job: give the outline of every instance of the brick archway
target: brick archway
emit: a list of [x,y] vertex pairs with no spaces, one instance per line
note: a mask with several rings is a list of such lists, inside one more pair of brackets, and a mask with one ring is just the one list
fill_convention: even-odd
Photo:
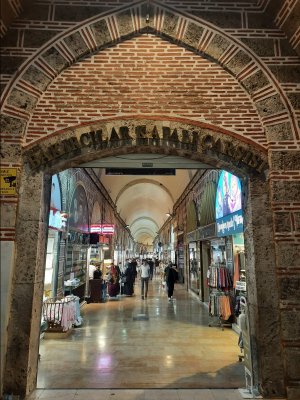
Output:
[[[254,196],[253,204],[260,208],[261,203],[266,211],[263,216],[257,215],[260,226],[257,232],[261,239],[261,254],[267,252],[271,272],[276,267],[276,274],[272,272],[271,280],[274,293],[264,301],[267,318],[258,318],[261,330],[266,333],[272,326],[282,341],[273,341],[278,352],[277,356],[266,354],[267,349],[258,346],[258,353],[262,354],[271,370],[272,364],[280,366],[271,379],[266,367],[266,374],[263,379],[264,393],[284,393],[282,379],[286,379],[289,397],[299,397],[299,311],[299,267],[298,256],[300,247],[299,234],[300,230],[298,197],[300,192],[299,179],[300,170],[299,133],[296,123],[296,114],[287,95],[289,82],[279,78],[271,67],[239,40],[203,19],[173,9],[157,1],[152,1],[152,6],[147,10],[147,1],[139,1],[111,12],[98,15],[65,31],[42,47],[22,65],[14,76],[8,78],[3,99],[2,129],[4,133],[1,154],[4,158],[4,166],[20,168],[23,174],[20,178],[20,190],[14,198],[5,199],[5,208],[10,217],[1,234],[4,240],[14,240],[16,207],[19,203],[17,237],[18,261],[22,239],[29,237],[40,246],[42,242],[37,242],[37,233],[44,226],[45,216],[38,208],[27,215],[26,207],[35,201],[44,211],[44,200],[48,195],[44,190],[44,181],[48,182],[47,173],[38,172],[35,178],[24,170],[22,151],[36,145],[39,139],[42,147],[46,138],[56,143],[55,134],[60,135],[59,127],[42,127],[44,107],[42,98],[52,85],[74,68],[80,68],[80,64],[96,59],[106,51],[114,50],[133,39],[142,39],[148,35],[178,48],[187,50],[199,59],[212,63],[231,79],[247,99],[247,106],[255,123],[255,128],[248,124],[248,132],[232,132],[241,146],[248,144],[259,150],[265,156],[268,151],[268,175],[266,183],[251,174],[249,186]],[[33,388],[35,370],[26,370],[36,362],[36,353],[25,351],[24,346],[30,346],[35,342],[36,316],[31,307],[36,307],[29,295],[32,303],[21,318],[15,308],[24,304],[16,300],[11,319],[12,339],[9,345],[11,349],[17,343],[24,358],[25,375],[17,365],[19,384],[12,379],[14,386],[24,392]],[[41,271],[34,265],[35,270],[22,272],[15,282],[15,295],[26,300],[22,293],[39,293]],[[218,165],[215,152],[211,160],[210,154],[202,154],[206,161],[211,161],[214,166],[225,165],[233,171],[238,172],[241,166],[226,159],[226,153]],[[104,117],[81,118],[81,132],[89,131]],[[19,320],[27,325],[23,345],[15,336],[14,323]],[[210,128],[214,121],[199,119],[189,114],[191,124],[199,123],[203,129]],[[230,132],[222,131],[223,122],[215,124],[214,136],[223,133],[230,136]],[[32,226],[32,236],[26,236],[22,230],[25,222]],[[76,165],[77,160],[70,158],[66,161],[61,160],[59,166]],[[93,152],[86,146],[82,160],[88,159]],[[74,124],[72,120],[60,129],[72,131]],[[34,117],[38,115],[39,108],[41,121],[38,129],[34,124]],[[37,262],[32,253],[30,257],[24,254],[24,261]],[[281,346],[285,367],[284,374],[281,368]],[[278,314],[282,320],[282,329],[278,331]],[[262,248],[269,238],[274,238],[267,248]],[[171,109],[173,118],[183,117]],[[280,296],[280,307],[275,307],[277,296]],[[64,116],[68,117],[68,110],[64,109]],[[129,113],[124,117],[138,117]],[[20,271],[17,260],[16,275]],[[295,87],[298,81],[296,76],[293,82]],[[264,337],[266,343],[270,343],[269,337]],[[298,101],[295,92],[294,105]],[[37,252],[44,250],[37,247]],[[277,387],[272,387],[274,380]],[[269,235],[267,240],[264,231]],[[274,260],[273,251],[277,254]]]
[[[273,138],[275,133],[281,132],[282,138],[294,140],[299,138],[299,130],[293,109],[288,98],[271,71],[251,49],[241,42],[205,20],[177,11],[157,1],[139,1],[133,5],[124,7],[113,13],[102,14],[94,17],[63,33],[57,38],[38,50],[35,55],[25,62],[5,90],[2,103],[3,119],[3,125],[9,142],[10,131],[17,129],[26,134],[26,124],[30,126],[32,115],[43,94],[49,86],[62,72],[74,64],[130,38],[150,33],[183,47],[218,65],[232,76],[249,96],[265,130],[266,134],[264,145]],[[39,139],[37,134],[34,139]]]
[[[88,135],[79,128],[80,137],[74,136],[70,136],[70,132],[52,136],[36,147],[31,148],[23,155],[27,162],[21,177],[20,198],[17,226],[16,258],[12,308],[8,334],[8,355],[4,388],[23,395],[33,390],[36,383],[40,316],[42,303],[44,259],[47,233],[47,220],[50,196],[51,174],[106,155],[116,155],[129,151],[135,153],[152,152],[164,154],[176,154],[189,158],[210,161],[211,167],[226,168],[235,172],[248,179],[247,188],[247,205],[245,211],[247,223],[245,235],[249,270],[249,302],[251,322],[251,330],[255,372],[255,381],[265,395],[284,395],[282,351],[273,352],[273,347],[265,347],[266,340],[271,341],[276,348],[280,350],[280,319],[276,286],[275,253],[274,243],[270,242],[265,247],[264,237],[272,238],[272,230],[269,186],[265,179],[266,168],[262,171],[246,158],[241,157],[242,148],[263,160],[266,153],[235,138],[231,139],[239,150],[240,159],[233,153],[222,153],[223,145],[229,136],[215,132],[213,143],[210,130],[201,131],[200,126],[180,122],[138,120],[130,122],[137,128],[127,132],[126,137],[120,138],[124,121],[114,121],[115,127],[107,138],[111,140],[101,150],[88,145]],[[72,137],[83,145],[63,154],[54,153],[48,149],[57,150],[63,140],[68,140]],[[36,158],[30,163],[30,152],[44,151],[39,166]],[[271,324],[265,313],[265,301],[268,302],[268,310],[272,309]],[[276,389],[272,381],[274,374],[272,367],[275,363],[278,367],[277,371]],[[164,138],[164,125],[168,125],[168,132],[172,135]],[[262,274],[267,274],[272,280],[260,280]],[[44,159],[49,154],[56,154],[56,159]],[[133,131],[136,135],[131,143],[127,142]],[[266,300],[266,291],[273,294]],[[124,151],[124,139],[127,146]],[[215,147],[210,145],[218,143]],[[120,135],[118,140],[116,134]]]

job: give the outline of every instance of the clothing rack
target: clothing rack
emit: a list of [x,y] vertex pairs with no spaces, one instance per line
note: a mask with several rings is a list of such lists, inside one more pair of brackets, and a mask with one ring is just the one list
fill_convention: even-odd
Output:
[[210,293],[209,302],[209,314],[211,318],[210,321],[209,326],[219,326],[223,329],[225,327],[230,327],[233,325],[228,321],[233,313],[233,309],[231,296],[227,293],[219,292],[215,291]]
[[210,317],[209,326],[220,326],[224,331],[224,327],[231,327],[232,325],[230,319],[233,314],[233,309],[232,298],[231,293],[233,285],[232,277],[230,272],[226,266],[222,264],[214,264],[209,267],[207,278],[207,282],[209,287],[210,292],[209,297],[209,315]]
[[46,332],[66,332],[70,330],[73,326],[77,326],[81,325],[82,321],[80,314],[79,297],[71,295],[61,299],[53,298],[49,298],[44,301],[43,306],[43,318],[47,323],[47,327]]
[[212,288],[215,288],[223,290],[228,290],[232,288],[233,284],[232,278],[230,273],[228,269],[224,266],[220,265],[211,265],[208,271],[208,286]]

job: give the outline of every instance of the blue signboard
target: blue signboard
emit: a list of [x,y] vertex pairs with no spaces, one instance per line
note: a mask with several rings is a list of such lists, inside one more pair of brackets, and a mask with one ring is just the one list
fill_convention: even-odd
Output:
[[239,233],[243,233],[243,215],[242,210],[240,210],[233,213],[225,216],[216,220],[217,237],[228,236],[233,235]]

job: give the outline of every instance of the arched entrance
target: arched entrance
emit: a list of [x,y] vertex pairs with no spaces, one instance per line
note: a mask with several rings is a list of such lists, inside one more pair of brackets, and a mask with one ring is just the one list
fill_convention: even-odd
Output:
[[[239,175],[244,181],[247,190],[245,215],[246,223],[245,240],[248,269],[249,302],[251,321],[251,332],[254,361],[255,381],[265,395],[280,394],[284,392],[282,380],[278,380],[274,388],[272,365],[276,364],[282,370],[282,358],[280,343],[280,331],[278,298],[276,285],[274,244],[272,242],[272,216],[270,204],[269,184],[266,179],[268,164],[265,153],[262,149],[251,143],[246,143],[229,133],[221,133],[212,127],[187,121],[167,120],[163,117],[154,119],[126,119],[100,122],[94,125],[94,130],[82,132],[82,127],[55,135],[24,151],[24,167],[21,178],[20,199],[17,227],[15,282],[13,290],[13,301],[8,335],[9,340],[5,387],[21,394],[32,391],[36,383],[40,320],[42,300],[44,268],[44,259],[51,184],[51,175],[68,168],[102,157],[129,153],[145,153],[172,154],[204,162],[216,168],[225,168]],[[266,346],[266,342],[272,340],[273,347]],[[274,353],[274,347],[279,350]]]
[[[29,50],[27,57],[16,57],[7,68],[9,73],[3,96],[2,128],[5,134],[2,149],[5,165],[23,169],[25,157],[33,169],[45,166],[42,172],[31,173],[31,169],[24,169],[20,178],[20,190],[12,203],[4,205],[8,215],[7,235],[13,236],[16,225],[17,248],[12,309],[7,353],[10,357],[5,379],[5,387],[21,393],[33,389],[35,380],[36,350],[38,320],[43,273],[37,260],[43,253],[43,238],[38,242],[38,232],[46,234],[46,205],[49,198],[49,173],[73,166],[97,157],[122,152],[118,146],[106,148],[98,133],[97,121],[110,116],[109,134],[119,116],[139,120],[142,127],[145,116],[155,122],[158,131],[162,112],[167,115],[165,119],[184,123],[190,117],[190,125],[204,132],[212,130],[200,144],[207,151],[195,152],[192,147],[167,149],[148,140],[143,143],[145,127],[137,131],[116,129],[116,143],[122,137],[126,142],[128,132],[136,134],[140,141],[133,151],[148,151],[177,152],[185,157],[196,157],[216,167],[224,167],[238,174],[249,176],[248,195],[250,199],[248,212],[249,241],[253,240],[253,264],[261,277],[266,273],[269,285],[263,282],[253,273],[254,285],[253,317],[256,327],[257,353],[258,373],[263,392],[276,395],[284,392],[284,379],[292,397],[298,390],[299,374],[294,354],[299,354],[298,303],[299,270],[298,265],[299,241],[299,205],[295,200],[299,194],[299,128],[296,121],[297,93],[287,93],[291,80],[284,80],[288,74],[297,82],[297,74],[289,74],[289,59],[286,66],[279,66],[277,57],[272,57],[273,66],[264,61],[260,53],[267,53],[268,41],[253,34],[254,43],[237,36],[190,12],[181,12],[158,1],[141,1],[107,12],[90,11],[91,18],[79,23],[74,21],[51,39],[47,34],[36,51]],[[258,176],[265,168],[265,149],[268,153],[269,174],[265,181]],[[125,87],[125,93],[142,94],[133,98],[121,97],[117,89]],[[178,64],[187,68],[179,76],[169,75]],[[245,153],[244,143],[252,144],[259,153]],[[159,90],[151,90],[154,81],[158,86],[166,84],[163,99]],[[23,154],[23,144],[33,146],[33,154]],[[185,134],[179,125],[177,133],[171,130],[172,139]],[[221,132],[231,138],[227,141],[214,140]],[[73,127],[77,124],[82,126],[74,140]],[[30,241],[26,254],[22,246],[25,241]],[[127,54],[127,67],[119,60]],[[281,43],[280,36],[276,41],[276,55]],[[88,71],[86,78],[81,80],[81,71]],[[147,132],[155,135],[153,123]],[[19,204],[17,226],[14,218]],[[166,68],[166,57],[173,56]],[[130,122],[118,125],[131,128]],[[115,49],[117,56],[108,60]],[[245,7],[241,15],[249,15]],[[230,146],[236,136],[236,146]],[[251,173],[258,167],[258,175]],[[162,76],[162,65],[167,74]],[[188,69],[190,63],[197,68]],[[106,58],[101,65],[102,54]],[[41,148],[34,146],[40,141]]]

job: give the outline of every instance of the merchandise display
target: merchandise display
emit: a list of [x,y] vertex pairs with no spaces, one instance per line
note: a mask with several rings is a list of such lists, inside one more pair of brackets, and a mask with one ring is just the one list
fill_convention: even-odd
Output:
[[211,320],[208,326],[212,326],[215,323],[223,328],[223,326],[231,325],[230,319],[233,314],[232,295],[232,278],[229,270],[225,265],[217,264],[213,264],[208,268],[207,279],[208,285],[210,289],[209,302],[209,313]]
[[79,297],[71,295],[61,299],[50,298],[44,301],[43,306],[43,319],[47,322],[47,326],[46,332],[65,332],[69,330],[74,326],[80,326],[82,323],[82,318],[80,315]]

